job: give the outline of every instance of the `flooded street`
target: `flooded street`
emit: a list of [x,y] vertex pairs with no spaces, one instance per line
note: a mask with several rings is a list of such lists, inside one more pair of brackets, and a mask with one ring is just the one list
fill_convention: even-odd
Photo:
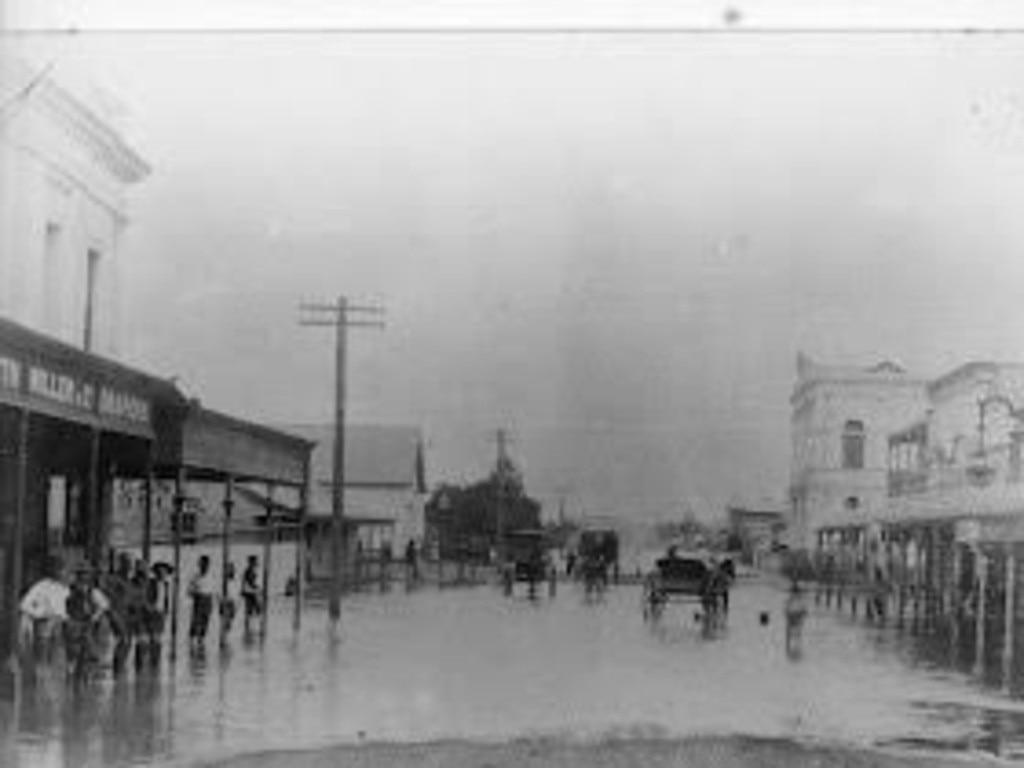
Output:
[[726,628],[709,634],[695,621],[693,605],[670,605],[658,623],[644,623],[638,586],[613,587],[602,600],[586,601],[577,585],[563,584],[554,598],[504,597],[496,586],[439,590],[433,586],[351,596],[344,601],[340,635],[330,633],[325,605],[309,604],[300,634],[291,632],[291,601],[278,597],[265,641],[236,629],[228,648],[220,651],[212,635],[202,656],[190,655],[183,642],[176,665],[165,665],[159,678],[131,673],[121,680],[99,679],[75,695],[67,690],[60,675],[42,675],[34,688],[25,687],[16,712],[6,712],[5,766],[174,765],[258,751],[377,741],[422,741],[453,737],[496,741],[520,736],[645,737],[741,734],[929,750],[973,751],[1012,757],[1024,754],[1024,708],[1004,694],[912,652],[898,629],[877,629],[819,607],[810,618],[799,657],[785,654],[781,616],[783,594],[776,585],[749,581],[736,587]]

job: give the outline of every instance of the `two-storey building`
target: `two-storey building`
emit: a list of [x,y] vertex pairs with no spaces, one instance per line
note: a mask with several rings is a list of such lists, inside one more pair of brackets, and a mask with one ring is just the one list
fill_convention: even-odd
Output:
[[790,543],[799,549],[813,546],[815,533],[822,528],[867,520],[883,511],[888,500],[888,435],[925,412],[927,398],[926,381],[909,374],[898,365],[887,361],[868,367],[822,365],[800,354],[797,361],[797,380],[791,399],[791,425],[792,453],[790,490],[791,514],[789,529]]
[[20,595],[46,571],[87,561],[99,568],[109,561],[115,508],[128,484],[143,488],[133,512],[141,518],[143,554],[148,555],[156,477],[173,479],[175,505],[187,500],[187,481],[221,483],[228,511],[233,483],[251,482],[301,488],[306,485],[311,442],[210,411],[195,400],[186,400],[171,381],[126,366],[116,359],[119,328],[119,260],[127,221],[127,192],[150,172],[148,164],[126,143],[104,98],[88,88],[70,88],[51,64],[34,64],[11,55],[7,45],[0,52],[0,382],[0,660],[14,647]]

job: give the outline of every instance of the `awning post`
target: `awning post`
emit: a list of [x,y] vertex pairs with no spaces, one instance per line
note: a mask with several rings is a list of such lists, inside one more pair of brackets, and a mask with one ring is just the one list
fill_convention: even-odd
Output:
[[308,513],[309,493],[309,463],[308,458],[305,463],[305,475],[300,490],[298,517],[298,525],[296,529],[295,544],[296,549],[295,560],[295,598],[293,622],[293,627],[296,632],[301,628],[301,615],[305,576],[304,566],[306,555],[306,522]]
[[171,639],[170,658],[172,662],[176,660],[177,654],[178,622],[180,604],[181,564],[181,530],[186,499],[186,486],[187,476],[185,467],[180,467],[176,475],[172,514],[173,564],[171,604]]
[[101,497],[99,457],[100,451],[100,430],[94,427],[90,432],[87,507],[88,532],[87,539],[87,557],[97,569],[102,566],[101,515]]
[[29,416],[28,410],[23,408],[18,413],[17,464],[15,498],[15,511],[12,573],[10,624],[10,647],[15,653],[18,647],[20,616],[19,606],[23,589],[24,545],[24,537],[27,491]]
[[153,460],[153,447],[151,443],[147,457],[143,514],[143,527],[142,558],[148,572],[151,562],[152,534],[152,513],[155,482]]
[[229,474],[225,480],[224,487],[222,531],[221,564],[220,625],[220,644],[222,648],[225,646],[229,627],[231,619],[229,601],[229,571],[231,566],[230,555],[231,519],[234,503],[233,494],[234,478]]
[[263,609],[261,613],[261,636],[265,638],[267,631],[269,607],[269,588],[272,550],[271,545],[274,535],[273,519],[274,511],[274,499],[275,485],[267,482],[267,493],[265,506],[266,514],[266,526],[263,544],[262,602]]

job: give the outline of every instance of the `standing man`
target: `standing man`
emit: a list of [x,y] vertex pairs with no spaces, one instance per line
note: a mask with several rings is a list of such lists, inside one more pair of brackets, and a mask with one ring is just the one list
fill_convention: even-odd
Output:
[[258,559],[257,555],[250,555],[247,560],[247,564],[243,573],[240,591],[244,606],[244,633],[249,634],[251,620],[262,613],[262,591],[260,585]]
[[121,552],[116,559],[116,565],[102,582],[102,589],[108,597],[111,604],[108,616],[110,627],[115,639],[113,658],[113,672],[119,675],[124,669],[125,664],[133,648],[134,635],[137,628],[132,621],[132,577],[133,565],[130,553]]
[[405,558],[408,571],[408,578],[412,581],[416,581],[418,577],[417,549],[414,540],[410,539],[407,544],[405,552]]
[[214,600],[212,580],[209,574],[210,558],[206,555],[201,555],[198,561],[197,571],[189,581],[188,594],[192,601],[192,610],[189,634],[190,643],[193,650],[201,650],[204,643],[213,607]]

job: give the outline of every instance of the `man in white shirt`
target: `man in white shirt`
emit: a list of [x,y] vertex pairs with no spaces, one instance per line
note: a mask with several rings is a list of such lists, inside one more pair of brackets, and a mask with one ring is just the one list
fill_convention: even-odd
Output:
[[39,660],[50,660],[57,641],[60,628],[67,617],[66,604],[70,589],[59,579],[60,563],[55,560],[49,564],[46,575],[32,585],[22,598],[19,605],[21,620],[19,630],[20,647],[26,652],[31,651],[33,657]]
[[192,647],[201,647],[204,643],[213,607],[214,600],[212,579],[209,573],[210,561],[208,555],[201,555],[198,561],[198,569],[189,581],[188,594],[192,601],[192,610],[189,635]]

